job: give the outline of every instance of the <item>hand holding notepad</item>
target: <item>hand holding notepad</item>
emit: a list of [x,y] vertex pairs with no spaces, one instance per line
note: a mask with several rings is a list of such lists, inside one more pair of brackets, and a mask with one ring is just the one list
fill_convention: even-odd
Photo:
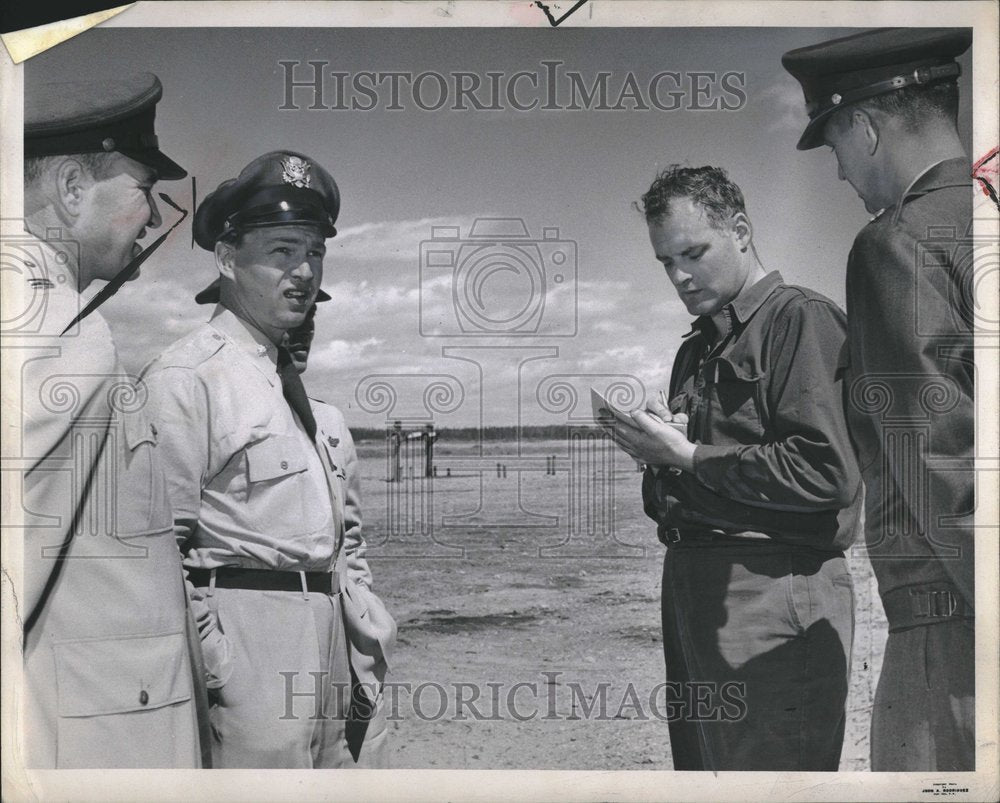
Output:
[[[631,413],[617,408],[598,391],[592,387],[591,391],[592,411],[594,419],[599,422],[606,422],[609,417],[613,418],[622,423],[632,427],[637,426]],[[658,412],[650,409],[646,410],[647,415],[660,422],[668,424],[686,435],[687,429],[687,416],[682,413],[672,416],[670,420],[665,419],[664,415],[670,415],[666,405],[663,401],[663,395],[661,390],[660,399],[663,408]]]

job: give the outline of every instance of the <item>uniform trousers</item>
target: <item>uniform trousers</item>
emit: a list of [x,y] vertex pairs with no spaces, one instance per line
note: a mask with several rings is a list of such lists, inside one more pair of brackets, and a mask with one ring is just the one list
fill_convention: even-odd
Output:
[[[210,714],[213,736],[213,766],[219,768],[331,768],[387,766],[387,731],[384,713],[362,704],[363,721],[349,722],[352,680],[339,593],[214,588],[207,600],[233,650],[233,671],[222,688],[214,692]],[[364,744],[356,761],[347,743],[350,736],[357,738],[359,726]]]
[[971,771],[975,769],[975,729],[974,622],[966,619],[953,619],[935,624],[915,627],[889,634],[881,673],[875,695],[871,731],[872,771]]
[[730,539],[723,542],[671,544],[665,556],[662,591],[663,632],[667,682],[687,688],[688,705],[670,717],[669,731],[675,770],[837,770],[843,741],[854,624],[853,583],[843,554],[766,542],[735,543]]

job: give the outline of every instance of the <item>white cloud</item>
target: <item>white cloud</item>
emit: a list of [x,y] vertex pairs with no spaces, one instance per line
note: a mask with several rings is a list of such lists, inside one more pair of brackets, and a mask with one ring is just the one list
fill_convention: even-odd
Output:
[[381,350],[384,341],[374,337],[369,337],[362,340],[350,340],[336,339],[316,344],[310,353],[309,369],[317,371],[347,371],[369,363],[374,355]]
[[805,104],[801,88],[797,81],[789,75],[784,75],[778,82],[767,87],[758,95],[757,100],[762,106],[770,108],[770,120],[767,128],[772,131],[804,130],[808,120]]
[[340,229],[328,249],[329,255],[335,259],[346,259],[370,262],[403,261],[415,264],[420,260],[420,243],[433,239],[434,227],[458,227],[460,236],[467,236],[475,218],[470,216],[438,217],[393,221],[371,222]]

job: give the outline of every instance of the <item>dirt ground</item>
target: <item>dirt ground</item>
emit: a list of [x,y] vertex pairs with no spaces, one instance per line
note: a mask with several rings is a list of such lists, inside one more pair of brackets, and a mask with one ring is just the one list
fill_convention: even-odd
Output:
[[[365,528],[376,587],[399,623],[399,638],[388,697],[394,768],[560,769],[601,770],[672,768],[663,693],[654,691],[664,680],[659,613],[659,589],[663,550],[640,507],[640,476],[626,456],[585,440],[581,442],[536,442],[490,445],[480,457],[470,444],[438,443],[435,451],[438,479],[422,480],[420,454],[403,455],[403,481],[388,484],[385,443],[362,443],[359,447],[363,475]],[[847,729],[840,769],[867,770],[870,710],[885,642],[885,622],[868,560],[859,546],[851,556],[856,596],[856,625]],[[555,455],[555,475],[545,474],[550,455]],[[506,476],[497,477],[497,462],[507,466]]]

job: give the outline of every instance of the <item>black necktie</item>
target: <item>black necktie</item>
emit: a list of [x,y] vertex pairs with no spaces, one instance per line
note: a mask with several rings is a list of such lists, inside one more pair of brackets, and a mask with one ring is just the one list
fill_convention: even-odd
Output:
[[278,355],[277,368],[282,384],[283,394],[291,409],[295,412],[308,434],[311,440],[315,440],[317,427],[303,383],[287,349],[283,347],[278,347]]

